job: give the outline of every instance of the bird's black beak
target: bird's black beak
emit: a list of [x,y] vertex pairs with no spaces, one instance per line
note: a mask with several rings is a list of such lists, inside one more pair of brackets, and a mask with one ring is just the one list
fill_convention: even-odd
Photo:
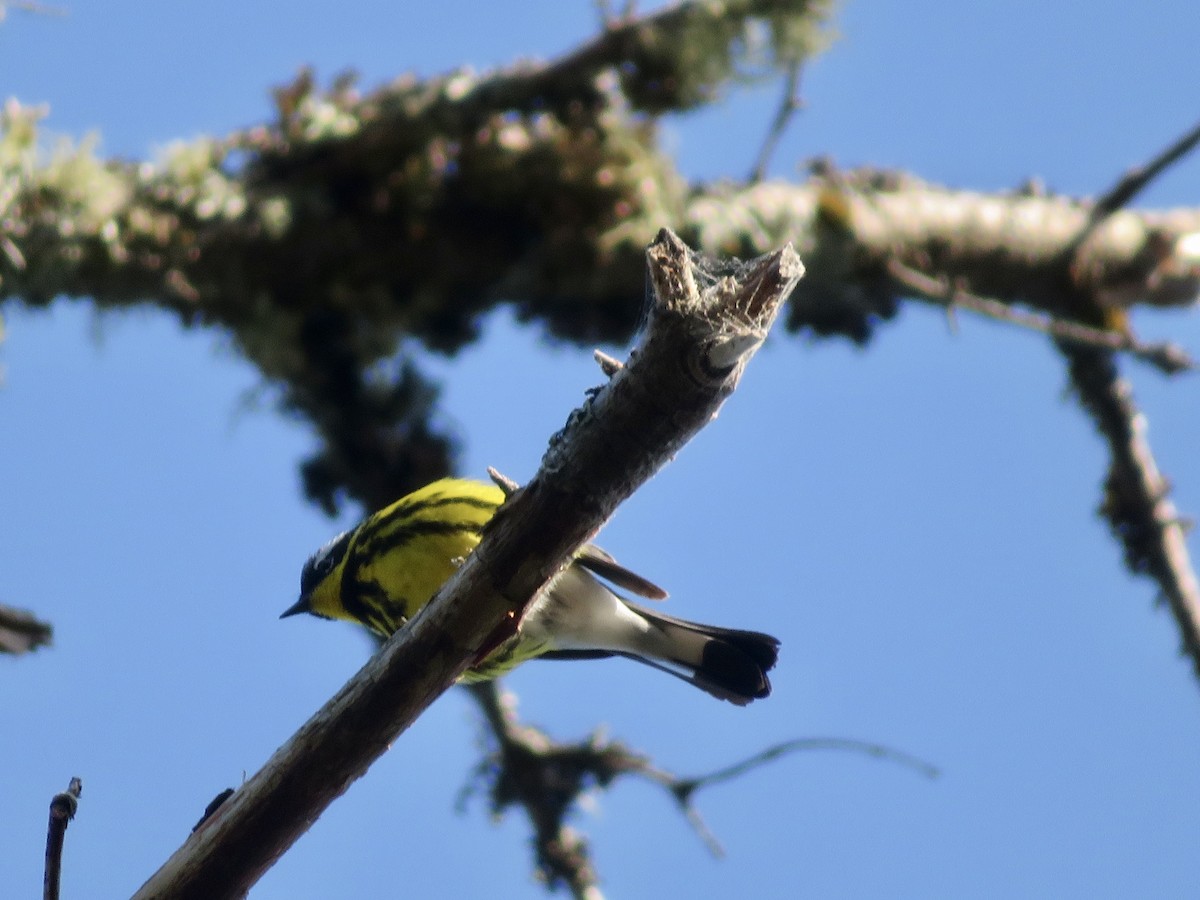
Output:
[[306,596],[301,596],[297,602],[282,613],[280,619],[303,613],[311,613],[310,599]]

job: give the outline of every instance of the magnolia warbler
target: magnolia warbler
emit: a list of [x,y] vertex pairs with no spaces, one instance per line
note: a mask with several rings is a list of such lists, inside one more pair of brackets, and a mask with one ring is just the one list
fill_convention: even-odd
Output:
[[[668,672],[721,699],[742,705],[771,693],[767,672],[776,662],[779,640],[764,633],[713,627],[666,616],[625,599],[598,579],[648,599],[664,599],[667,592],[623,567],[601,549],[589,543],[527,610],[516,632],[468,670],[462,680],[470,682],[491,679],[530,659],[624,656]],[[450,478],[437,481],[376,512],[317,551],[302,568],[300,598],[282,617],[303,613],[358,622],[385,639],[404,625],[430,599],[480,541],[482,529],[504,501],[505,493],[495,485]]]

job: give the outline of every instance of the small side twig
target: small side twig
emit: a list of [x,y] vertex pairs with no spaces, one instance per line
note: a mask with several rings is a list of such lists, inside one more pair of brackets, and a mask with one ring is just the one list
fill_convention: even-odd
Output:
[[1167,169],[1200,145],[1200,121],[1144,165],[1131,168],[1097,201],[1092,211],[1093,218],[1097,223],[1127,205],[1132,199]]
[[1131,334],[1097,328],[1073,321],[1017,309],[1001,301],[976,295],[958,286],[947,284],[944,280],[928,276],[893,259],[887,263],[888,274],[901,286],[914,294],[917,298],[942,305],[951,313],[959,309],[964,309],[1001,321],[1074,343],[1112,351],[1126,352],[1158,368],[1167,375],[1195,369],[1196,364],[1183,348],[1170,342],[1156,343],[1142,342]]
[[881,744],[843,738],[804,738],[791,740],[774,745],[744,760],[703,775],[688,778],[680,777],[648,764],[631,768],[635,772],[663,786],[671,795],[713,855],[719,857],[725,855],[722,846],[704,823],[692,802],[694,794],[702,788],[735,779],[754,769],[792,753],[813,750],[837,750],[862,753],[875,758],[888,760],[912,769],[930,779],[939,778],[940,770],[932,764],[912,755]]
[[1078,268],[1088,241],[1104,221],[1126,206],[1141,192],[1170,167],[1200,145],[1200,121],[1142,166],[1133,166],[1123,174],[1109,190],[1102,194],[1092,207],[1087,222],[1067,247],[1065,257],[1069,262],[1069,267],[1073,272]]
[[504,492],[506,497],[510,496],[519,488],[519,484],[501,473],[493,467],[487,467],[486,471],[492,481]]
[[672,791],[686,800],[700,788],[734,779],[760,766],[795,752],[817,750],[835,750],[861,753],[871,757],[892,762],[911,769],[928,778],[935,779],[940,776],[940,769],[935,765],[905,752],[881,744],[845,738],[822,737],[795,739],[777,744],[742,761],[701,776],[687,779],[678,779]]
[[750,183],[756,183],[763,180],[771,159],[794,115],[803,108],[803,100],[800,93],[801,73],[801,64],[797,60],[788,66],[785,73],[783,96],[780,105],[765,137],[757,158],[749,176]]
[[621,361],[609,355],[598,349],[593,351],[593,357],[605,375],[610,378],[622,369],[624,365]]
[[57,794],[51,799],[45,861],[43,900],[58,900],[60,891],[61,862],[67,824],[75,817],[83,782],[77,777],[72,777],[66,791]]
[[31,612],[6,605],[0,604],[0,653],[19,655],[51,644],[53,631],[52,626],[39,620]]

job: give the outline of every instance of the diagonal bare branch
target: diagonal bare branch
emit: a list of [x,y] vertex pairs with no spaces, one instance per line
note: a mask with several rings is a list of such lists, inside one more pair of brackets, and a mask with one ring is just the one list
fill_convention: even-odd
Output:
[[644,336],[628,362],[597,390],[552,439],[535,478],[511,496],[485,529],[482,541],[430,603],[395,636],[251,778],[214,812],[137,892],[136,898],[203,898],[243,895],[310,825],[466,669],[480,648],[517,624],[526,606],[628,496],[710,420],[733,390],[804,268],[790,246],[745,264],[719,264],[695,255],[674,233],[664,230],[646,254],[653,294]]
[[1111,352],[1061,341],[1059,345],[1068,362],[1070,376],[1081,403],[1108,444],[1110,461],[1101,511],[1124,550],[1126,564],[1131,572],[1154,578],[1179,627],[1184,652],[1191,658],[1196,674],[1200,678],[1200,588],[1186,543],[1187,526],[1169,497],[1169,483],[1159,470],[1148,440],[1146,419],[1136,405],[1131,384],[1120,376]]

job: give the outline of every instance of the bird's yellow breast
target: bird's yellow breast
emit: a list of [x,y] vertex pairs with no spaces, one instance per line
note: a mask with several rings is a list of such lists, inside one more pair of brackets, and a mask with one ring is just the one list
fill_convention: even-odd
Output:
[[453,573],[461,562],[479,543],[479,534],[460,531],[450,535],[427,535],[414,539],[402,549],[374,555],[357,568],[356,580],[379,586],[393,604],[403,608],[404,618],[409,618],[428,601]]

